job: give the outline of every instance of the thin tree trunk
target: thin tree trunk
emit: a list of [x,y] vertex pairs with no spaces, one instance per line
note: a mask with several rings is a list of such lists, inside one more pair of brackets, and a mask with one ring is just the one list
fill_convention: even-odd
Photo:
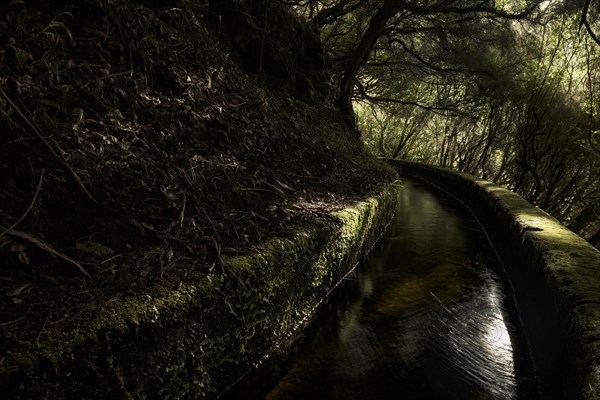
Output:
[[[352,100],[354,85],[358,72],[367,60],[370,53],[374,45],[384,30],[388,21],[400,11],[404,8],[405,2],[402,0],[385,0],[381,7],[370,20],[369,25],[359,43],[350,56],[340,83],[340,89],[338,101],[338,107],[345,119],[348,126],[355,130],[355,117],[352,105]],[[358,137],[360,132],[356,131]]]

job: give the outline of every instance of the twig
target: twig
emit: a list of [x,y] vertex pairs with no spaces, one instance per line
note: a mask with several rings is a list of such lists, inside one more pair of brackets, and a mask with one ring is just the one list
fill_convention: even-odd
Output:
[[90,277],[90,275],[83,267],[79,262],[68,256],[64,254],[59,252],[49,245],[45,243],[40,239],[33,236],[28,233],[9,228],[4,231],[10,235],[24,239],[44,250],[61,258],[73,264],[79,268],[79,269],[85,276]]
[[[211,226],[213,231],[213,235],[211,237],[216,254],[219,265],[222,273],[226,273],[225,272],[224,264],[225,265],[224,261],[221,255],[221,248],[220,244],[221,240],[218,232],[212,220],[204,208],[202,210],[209,222]],[[215,238],[216,235],[216,240]]]
[[34,194],[33,198],[29,206],[23,215],[15,222],[0,234],[0,239],[4,236],[11,230],[19,224],[27,215],[30,212],[34,205],[40,192],[43,181],[44,174],[45,170],[43,168],[41,171],[40,178],[35,191]]
[[64,159],[63,157],[56,153],[52,147],[43,136],[39,128],[32,121],[32,117],[28,118],[0,87],[0,94],[14,110],[17,115],[29,126],[36,136],[44,145],[50,153],[65,169],[71,176],[87,198],[95,202],[95,201],[77,174],[72,168]]
[[212,220],[204,208],[202,208],[202,210],[209,222],[212,228],[214,234],[220,242],[221,239]]
[[180,228],[182,228],[184,223],[186,206],[186,196],[184,193],[183,197],[182,210],[181,210],[179,218],[175,221],[172,222],[169,227],[169,231],[173,228],[179,224]]
[[1,323],[0,322],[0,327],[4,327],[18,322],[24,319],[26,317],[20,317],[20,318],[13,320]]
[[182,210],[180,216],[180,228],[184,227],[183,226],[185,216],[186,202],[186,196],[184,193],[183,197],[183,201]]
[[42,332],[43,333],[47,323],[47,317],[46,317],[42,326],[38,333],[37,337],[36,338],[36,346],[39,347],[40,345],[39,340],[40,342],[40,337],[42,336]]
[[99,265],[101,265],[111,261],[119,257],[123,256],[122,252],[121,254],[118,254],[111,257],[99,263]]

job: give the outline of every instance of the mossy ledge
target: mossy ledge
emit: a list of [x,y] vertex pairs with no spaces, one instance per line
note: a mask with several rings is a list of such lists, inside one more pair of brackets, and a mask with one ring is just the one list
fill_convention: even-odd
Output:
[[449,169],[397,160],[388,160],[401,175],[423,180],[440,188],[456,197],[472,210],[486,230],[503,263],[519,306],[539,380],[541,397],[545,399],[600,399],[600,252],[584,240],[563,226],[555,219],[514,193],[491,182]]
[[92,321],[88,324],[39,344],[37,349],[28,353],[4,354],[0,366],[0,391],[6,399],[79,399],[213,398],[267,356],[272,349],[281,345],[339,281],[364,255],[383,231],[394,211],[397,197],[395,187],[391,185],[373,196],[330,214],[329,218],[314,224],[295,227],[288,237],[272,239],[263,244],[256,255],[229,257],[224,260],[226,273],[209,275],[200,282],[157,297],[144,296],[127,300],[112,317]]

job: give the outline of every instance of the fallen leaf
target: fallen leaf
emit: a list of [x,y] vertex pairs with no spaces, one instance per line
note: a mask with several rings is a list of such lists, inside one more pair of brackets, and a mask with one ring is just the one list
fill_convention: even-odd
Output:
[[6,291],[6,295],[10,297],[13,297],[18,296],[26,289],[31,286],[33,285],[31,284],[26,284],[19,287],[15,288],[11,290]]
[[20,252],[18,255],[18,257],[19,261],[25,265],[29,265],[30,263],[30,259],[26,252]]
[[278,180],[275,181],[279,184],[279,185],[285,189],[292,191],[295,191],[295,189],[294,189],[283,182]]
[[92,241],[81,241],[76,243],[76,248],[81,251],[94,254],[98,256],[109,256],[114,254],[114,250],[108,247]]

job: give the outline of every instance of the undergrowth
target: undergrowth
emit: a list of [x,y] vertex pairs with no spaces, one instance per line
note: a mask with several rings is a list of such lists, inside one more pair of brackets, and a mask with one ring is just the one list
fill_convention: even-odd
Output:
[[264,239],[285,234],[290,225],[318,220],[328,212],[367,194],[394,175],[366,155],[325,99],[321,104],[306,104],[290,96],[274,95],[232,61],[219,40],[220,27],[206,22],[214,19],[203,3],[186,0],[165,2],[109,0],[90,0],[79,2],[51,2],[42,6],[37,2],[14,1],[2,7],[0,22],[0,263],[0,346],[6,354],[39,344],[52,331],[66,331],[91,318],[112,313],[123,298],[141,293],[158,294],[211,273],[226,273],[223,254],[250,254]]

